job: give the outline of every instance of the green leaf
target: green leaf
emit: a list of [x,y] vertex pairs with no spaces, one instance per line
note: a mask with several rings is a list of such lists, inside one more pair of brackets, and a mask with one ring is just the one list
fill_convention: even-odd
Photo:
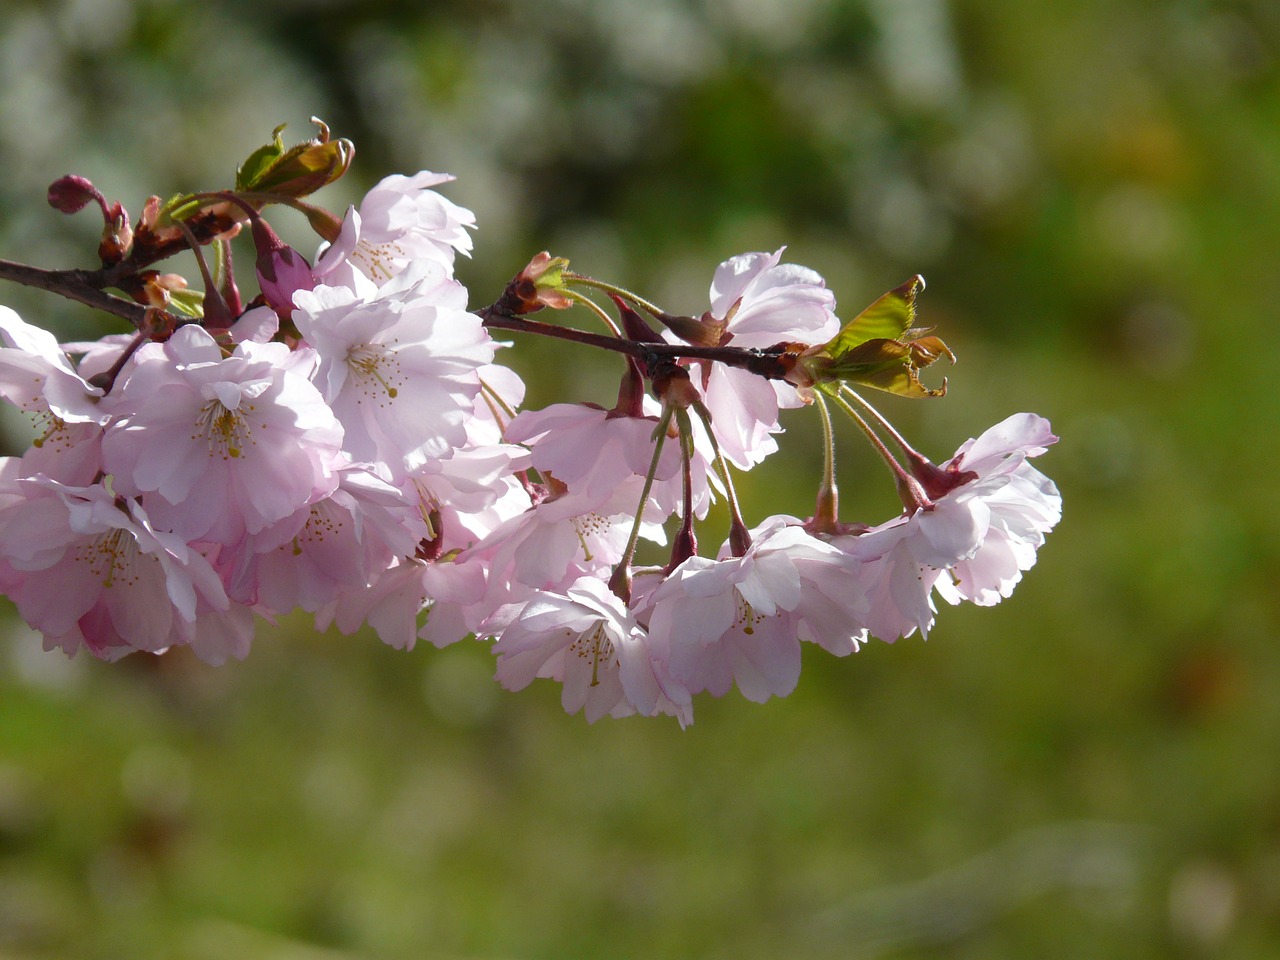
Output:
[[916,295],[926,287],[922,276],[916,275],[903,284],[883,295],[851,321],[826,345],[825,352],[832,357],[837,357],[872,339],[897,339],[914,325]]
[[190,289],[170,291],[168,307],[170,312],[181,316],[193,319],[202,319],[204,295],[202,291]]
[[259,181],[284,152],[284,146],[280,134],[287,124],[281,124],[274,129],[272,135],[273,141],[255,150],[238,168],[236,174],[236,191],[257,189],[256,185]]
[[919,380],[919,371],[945,355],[954,363],[955,356],[940,338],[928,335],[929,328],[915,328],[915,297],[924,287],[924,280],[918,275],[880,298],[848,324],[827,344],[812,348],[801,355],[798,362],[808,379],[814,384],[845,382],[868,386],[901,396],[917,398],[943,396],[946,391],[946,383],[939,389],[929,389]]

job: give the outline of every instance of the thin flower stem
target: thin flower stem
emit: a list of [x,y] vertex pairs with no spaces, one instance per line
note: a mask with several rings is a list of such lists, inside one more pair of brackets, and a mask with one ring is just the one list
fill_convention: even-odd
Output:
[[693,406],[705,428],[713,449],[715,466],[725,486],[726,498],[730,513],[730,541],[734,556],[742,557],[751,544],[751,539],[742,514],[727,462],[715,437],[712,427],[711,415],[702,400],[696,400]]
[[814,519],[816,528],[820,531],[835,531],[838,521],[838,494],[835,471],[834,431],[830,413],[822,391],[815,391],[814,395],[821,418],[823,437],[824,456],[823,473],[816,501]]
[[651,314],[656,315],[665,312],[643,298],[624,288],[580,274],[566,270],[562,276],[566,281],[596,288],[608,293],[614,294],[630,301]]
[[865,410],[871,415],[878,425],[895,443],[907,456],[919,456],[906,440],[880,412],[868,401],[846,384],[841,384],[841,393],[853,399]]
[[610,589],[625,603],[630,603],[631,583],[631,566],[638,544],[646,504],[651,492],[667,432],[673,413],[673,407],[666,406],[654,432],[654,451],[645,479],[632,528],[622,556],[615,568],[609,582]]
[[234,318],[217,285],[198,241],[194,234],[185,223],[178,221],[177,225],[189,244],[205,285],[204,297],[200,325],[217,329],[227,328],[234,322]]
[[598,318],[602,321],[615,337],[621,337],[622,333],[609,315],[591,298],[572,290],[566,290],[565,295],[572,300],[596,314]]
[[672,539],[671,554],[667,565],[664,569],[665,574],[670,574],[691,557],[697,555],[697,542],[693,527],[694,516],[692,486],[692,460],[694,449],[692,430],[687,408],[676,405],[675,411],[681,455],[682,505],[681,524]]
[[116,379],[127,362],[140,347],[150,339],[149,331],[143,330],[137,334],[116,359],[109,369],[90,378],[90,383],[103,389],[104,393],[110,393]]
[[[507,403],[495,389],[485,382],[484,378],[480,378],[480,392],[485,394],[485,403],[489,403],[489,410],[494,410],[494,404],[501,408],[503,413],[506,413],[508,421],[516,418],[516,411],[511,409],[511,404]],[[497,412],[494,412],[494,420],[498,419]]]
[[930,502],[920,485],[901,465],[862,416],[838,393],[833,392],[828,394],[829,398],[853,420],[882,458],[893,475],[900,495],[908,509],[919,509],[929,506]]
[[506,422],[502,421],[504,414],[507,422],[514,418],[515,412],[505,401],[500,394],[481,378],[480,381],[481,395],[505,438]]

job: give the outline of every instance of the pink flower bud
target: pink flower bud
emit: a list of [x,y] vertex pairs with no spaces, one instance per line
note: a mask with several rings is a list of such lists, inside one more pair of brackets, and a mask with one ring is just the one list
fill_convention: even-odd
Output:
[[77,212],[95,200],[106,210],[106,204],[103,196],[88,179],[77,175],[66,175],[54,181],[48,188],[48,201],[51,206],[67,215]]
[[300,254],[285,243],[264,220],[255,216],[251,223],[251,231],[258,253],[256,268],[261,290],[267,302],[282,320],[290,320],[294,307],[293,295],[299,290],[312,290],[315,286],[315,279],[309,262]]

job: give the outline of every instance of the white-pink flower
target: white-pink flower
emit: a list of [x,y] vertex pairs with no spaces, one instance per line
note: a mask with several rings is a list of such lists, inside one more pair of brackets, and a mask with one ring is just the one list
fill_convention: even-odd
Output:
[[647,597],[649,633],[669,644],[671,674],[692,692],[706,690],[716,696],[724,695],[735,682],[746,698],[763,703],[770,695],[785,696],[793,690],[800,674],[800,639],[811,640],[840,655],[854,651],[865,635],[866,603],[862,585],[845,567],[839,551],[782,518],[771,518],[743,557],[734,557],[724,550],[718,560],[691,556]]
[[[747,253],[732,258],[718,266],[710,289],[711,309],[703,319],[709,338],[721,345],[750,348],[766,348],[780,342],[822,343],[839,331],[839,322],[834,313],[835,299],[820,275],[807,267],[780,263],[782,248],[773,253]],[[724,455],[739,469],[748,469],[778,448],[771,435],[778,432],[778,406],[798,406],[800,402],[794,388],[782,382],[766,380],[754,374],[722,364],[701,364],[702,375],[694,380],[702,389],[705,405],[712,415],[714,432]]]
[[[541,472],[550,474],[576,494],[599,499],[606,497],[622,483],[646,476],[653,458],[658,417],[632,417],[584,404],[561,403],[536,411],[524,411],[512,420],[505,432],[508,440],[529,445],[532,450],[532,465]],[[679,442],[665,442],[655,476],[655,488],[675,477],[680,469]]]
[[379,285],[399,275],[410,262],[425,259],[435,260],[451,274],[456,252],[469,253],[473,245],[468,229],[476,225],[473,212],[455,204],[431,188],[456,179],[450,175],[423,171],[411,177],[393,175],[383,179],[366,194],[358,208],[349,208],[337,241],[322,252],[314,272],[321,282],[329,284],[350,284],[356,270]]
[[47,647],[59,646],[71,654],[82,647],[106,659],[136,650],[157,652],[185,638],[201,607],[223,613],[230,607],[217,574],[203,556],[176,537],[155,529],[139,503],[119,498],[105,486],[71,487],[39,477],[15,481],[24,496],[15,500],[12,487],[0,501],[0,555],[12,573],[5,589],[26,621],[45,635]]
[[[606,580],[613,565],[620,560],[638,509],[643,482],[638,479],[620,485],[606,496],[592,498],[570,493],[552,496],[507,521],[462,555],[461,562],[481,562],[488,570],[488,587],[483,606],[492,618],[485,623],[488,632],[498,632],[505,624],[510,604],[522,602],[536,590],[559,592],[580,578],[593,576]],[[642,528],[641,535],[659,544],[666,540],[660,517],[650,503]]]
[[556,680],[563,684],[562,705],[571,715],[582,709],[589,723],[606,716],[673,714],[684,727],[692,722],[691,694],[665,670],[665,655],[622,603],[598,578],[584,578],[570,585],[563,593],[539,592],[529,599],[492,647],[497,657],[496,677],[506,689],[521,690],[538,677]]
[[142,495],[149,514],[159,528],[175,531],[187,542],[203,539],[230,546],[296,514],[300,507],[328,496],[338,484],[336,469],[345,461],[341,456],[342,428],[313,385],[289,367],[299,362],[284,344],[244,342],[227,358],[207,331],[190,324],[179,329],[166,344],[143,347],[133,372],[120,390],[115,419],[103,440],[103,459],[121,494]]
[[312,613],[334,600],[344,590],[362,590],[401,556],[412,555],[427,530],[413,502],[398,489],[365,468],[353,466],[339,471],[339,487],[325,498],[300,508],[300,515],[254,538],[253,551],[229,590],[238,601],[281,615],[297,607]]
[[428,561],[403,557],[369,586],[358,590],[347,589],[316,615],[317,627],[323,630],[331,621],[345,634],[353,633],[366,622],[386,645],[399,649],[413,649],[417,639],[424,639],[440,648],[455,643],[475,631],[483,618],[482,600],[485,592],[485,569],[481,563],[456,563],[451,560]]
[[1062,496],[1049,478],[1025,461],[1039,455],[1057,440],[1046,419],[1027,412],[1013,415],[962,446],[951,460],[941,466],[944,471],[959,474],[974,473],[976,478],[954,490],[953,498],[972,509],[981,526],[980,543],[970,554],[948,565],[951,575],[938,581],[938,593],[951,604],[966,600],[979,605],[992,605],[1009,596],[1025,570],[1033,566],[1046,534],[1061,520]]
[[963,445],[952,459],[923,473],[923,484],[932,504],[881,524],[858,536],[837,537],[832,542],[865,568],[872,604],[867,625],[872,633],[888,642],[917,630],[926,635],[936,613],[931,597],[934,590],[951,604],[966,600],[988,606],[1009,595],[1023,573],[1035,563],[1037,549],[1061,516],[1061,497],[1053,483],[1026,461],[1056,441],[1046,419],[1027,413],[1013,415]]
[[415,505],[426,529],[424,536],[432,542],[435,553],[445,553],[470,547],[491,533],[504,522],[522,513],[532,505],[529,495],[514,473],[527,467],[528,453],[522,448],[507,443],[461,447],[446,459],[432,460],[405,476],[398,485],[408,500]]
[[378,289],[362,279],[355,289],[325,285],[295,294],[294,322],[320,360],[314,380],[347,432],[345,448],[353,461],[383,463],[397,478],[467,442],[466,425],[481,387],[477,370],[492,361],[495,347],[478,317],[466,312],[466,289],[446,277],[441,266],[421,262]]
[[0,348],[0,395],[23,410],[39,414],[49,413],[66,423],[81,422],[100,424],[106,421],[105,408],[98,405],[104,391],[87,383],[75,369],[53,335],[42,328],[28,324],[12,309],[0,305],[0,339],[7,345]]
[[0,305],[0,341],[7,345],[0,348],[0,395],[33,417],[39,434],[24,459],[22,470],[26,476],[42,474],[70,484],[91,483],[101,467],[100,439],[112,405],[101,388],[90,385],[73,366],[52,334],[21,319],[15,311]]

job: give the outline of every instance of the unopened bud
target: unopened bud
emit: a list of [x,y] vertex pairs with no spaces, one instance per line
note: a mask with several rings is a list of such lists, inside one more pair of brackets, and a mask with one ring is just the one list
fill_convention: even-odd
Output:
[[251,231],[257,251],[256,269],[261,290],[267,302],[282,320],[289,320],[294,309],[293,296],[296,291],[314,289],[315,279],[309,262],[299,253],[287,245],[261,217],[254,216],[251,223]]
[[53,182],[48,189],[48,203],[62,213],[71,214],[79,211],[91,202],[98,202],[106,212],[106,202],[104,197],[88,179],[78,175],[66,175]]

